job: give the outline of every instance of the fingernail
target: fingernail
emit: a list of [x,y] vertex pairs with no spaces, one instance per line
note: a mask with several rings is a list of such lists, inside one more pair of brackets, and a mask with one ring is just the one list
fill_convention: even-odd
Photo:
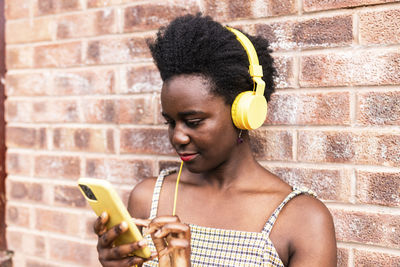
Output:
[[104,219],[107,217],[107,213],[106,212],[102,212],[101,214],[101,218]]
[[141,240],[140,240],[138,244],[140,244],[138,245],[142,247],[147,245],[148,245],[148,244],[147,240],[143,239]]
[[121,222],[120,226],[120,230],[124,231],[125,230],[128,228],[128,224],[124,221],[122,222]]

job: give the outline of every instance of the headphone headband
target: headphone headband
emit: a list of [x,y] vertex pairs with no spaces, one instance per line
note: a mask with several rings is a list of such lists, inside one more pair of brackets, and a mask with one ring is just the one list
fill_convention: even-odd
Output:
[[241,44],[245,50],[248,57],[249,63],[249,72],[256,86],[256,94],[259,95],[263,95],[264,93],[265,86],[265,82],[260,78],[263,77],[263,72],[262,67],[259,63],[258,57],[255,49],[252,43],[251,42],[244,34],[237,30],[229,27],[225,27],[229,30],[236,35],[237,39]]

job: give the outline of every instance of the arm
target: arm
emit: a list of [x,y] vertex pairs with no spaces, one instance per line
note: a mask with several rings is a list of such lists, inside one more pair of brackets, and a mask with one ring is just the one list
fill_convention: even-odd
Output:
[[324,204],[318,200],[309,196],[303,195],[295,198],[290,205],[290,211],[288,225],[292,232],[289,244],[289,266],[292,267],[306,266],[311,267],[318,266],[337,267],[337,258],[335,233],[333,221],[331,214]]

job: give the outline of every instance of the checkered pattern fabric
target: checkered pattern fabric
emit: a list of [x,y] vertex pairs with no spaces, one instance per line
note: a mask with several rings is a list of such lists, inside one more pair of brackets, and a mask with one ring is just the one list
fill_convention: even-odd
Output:
[[[191,247],[192,251],[191,258],[191,262],[192,266],[230,266],[234,267],[243,266],[259,266],[282,267],[284,266],[274,246],[269,238],[270,233],[279,213],[286,203],[296,196],[304,193],[316,196],[314,193],[307,189],[299,189],[295,188],[275,210],[265,225],[264,229],[260,232],[250,232],[212,228],[194,225],[190,225],[191,233]],[[176,171],[176,169],[169,169],[161,172],[156,183],[154,191],[150,217],[151,219],[156,217],[159,197],[164,177]],[[143,266],[158,266],[157,259],[144,264]],[[149,235],[145,237],[148,239],[151,250],[156,250]]]

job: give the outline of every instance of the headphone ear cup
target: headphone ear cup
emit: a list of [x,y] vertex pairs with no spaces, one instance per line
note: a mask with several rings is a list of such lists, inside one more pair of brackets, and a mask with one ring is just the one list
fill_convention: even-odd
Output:
[[237,128],[244,130],[251,130],[259,128],[264,122],[266,118],[267,112],[267,102],[264,96],[256,95],[254,91],[246,91],[239,94],[235,99],[232,105],[231,109],[231,113],[233,122]]

